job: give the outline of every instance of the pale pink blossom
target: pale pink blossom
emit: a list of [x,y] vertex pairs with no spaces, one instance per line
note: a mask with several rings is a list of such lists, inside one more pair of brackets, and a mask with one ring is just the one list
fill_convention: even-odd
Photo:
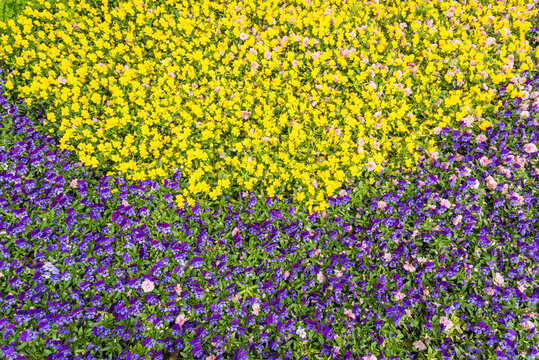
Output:
[[494,44],[496,43],[496,39],[493,37],[488,37],[484,42],[485,45],[489,45],[489,46]]
[[384,260],[389,261],[393,260],[392,259],[392,254],[390,253],[385,253],[383,256]]
[[394,296],[394,297],[396,301],[400,301],[404,299],[405,298],[405,294],[404,294],[400,292],[398,293]]
[[522,321],[521,325],[524,329],[529,330],[533,329],[535,327],[533,323],[529,320],[527,320],[523,322]]
[[232,236],[233,236],[237,235],[240,231],[237,227],[235,227],[232,232]]
[[155,287],[154,283],[150,280],[148,279],[146,279],[142,282],[141,287],[144,292],[151,292]]
[[485,167],[489,165],[491,162],[492,161],[485,156],[484,156],[480,158],[479,161],[480,164]]
[[495,283],[500,286],[504,286],[505,283],[504,278],[500,273],[495,273],[494,282]]
[[376,163],[372,160],[368,162],[366,166],[368,171],[373,171],[375,169],[376,165]]
[[442,129],[438,127],[434,128],[433,131],[434,135],[439,135],[441,133]]
[[343,311],[346,316],[352,319],[355,319],[356,316],[355,315],[351,309],[344,309],[344,311]]
[[252,310],[253,315],[258,315],[260,311],[260,304],[256,303],[255,302],[252,306],[253,310],[253,312]]
[[271,51],[267,51],[264,53],[264,57],[268,60],[270,60],[272,56]]
[[460,215],[457,215],[457,216],[453,218],[452,222],[454,226],[457,226],[462,220],[462,215],[458,214]]
[[482,143],[486,141],[487,139],[487,137],[483,134],[481,134],[476,137],[476,142],[478,143]]
[[290,272],[289,271],[285,271],[284,274],[284,278],[287,279],[288,279],[289,275],[290,277]]
[[348,194],[346,190],[343,189],[339,191],[339,196],[344,196]]
[[174,288],[175,291],[178,296],[181,296],[182,290],[182,286],[181,288],[180,284],[177,284]]
[[256,70],[259,66],[259,64],[255,61],[254,60],[251,64],[251,68]]
[[72,180],[69,186],[73,188],[77,188],[78,187],[78,183],[77,180]]
[[247,120],[247,118],[248,120],[250,116],[250,112],[248,111],[243,111],[242,110],[241,115],[242,118]]
[[387,203],[383,201],[378,201],[377,205],[378,209],[383,210],[385,210],[386,206],[387,208]]
[[242,32],[239,37],[240,39],[244,41],[248,39],[248,35],[247,34]]
[[404,269],[410,272],[414,272],[416,269],[412,264],[408,263],[407,262],[404,266],[403,265]]
[[444,206],[444,207],[449,209],[451,206],[451,202],[449,200],[445,199],[442,198],[440,201],[441,205]]
[[180,314],[176,317],[175,322],[175,323],[182,327],[185,322],[187,321],[187,316],[186,318],[185,314]]
[[321,284],[324,281],[325,277],[321,271],[319,271],[317,275],[317,279]]
[[425,344],[421,341],[417,341],[413,343],[414,348],[418,351],[425,351],[427,348]]
[[489,288],[485,288],[484,291],[487,295],[491,296],[494,295],[494,289],[491,287],[487,287]]
[[489,189],[494,189],[496,188],[498,184],[495,179],[491,176],[489,176],[484,180],[486,180],[486,184]]
[[63,76],[59,76],[58,78],[58,82],[59,82],[64,85],[68,82],[67,81]]
[[454,325],[454,324],[451,320],[446,317],[441,317],[440,320],[440,324],[445,326],[447,331],[448,330],[451,329]]
[[427,262],[427,259],[423,257],[420,257],[417,259],[420,264],[423,264]]
[[537,146],[533,143],[528,143],[524,145],[524,151],[529,154],[536,153],[538,150]]

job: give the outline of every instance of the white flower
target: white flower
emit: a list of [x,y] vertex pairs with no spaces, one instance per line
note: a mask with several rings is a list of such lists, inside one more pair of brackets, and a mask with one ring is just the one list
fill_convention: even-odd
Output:
[[296,331],[296,333],[299,337],[303,338],[306,338],[306,331],[300,326],[299,325]]

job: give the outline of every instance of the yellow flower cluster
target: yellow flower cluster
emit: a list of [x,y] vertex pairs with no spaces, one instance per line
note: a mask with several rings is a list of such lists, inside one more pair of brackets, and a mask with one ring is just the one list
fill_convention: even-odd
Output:
[[123,2],[111,12],[106,0],[100,10],[83,1],[53,8],[47,0],[41,0],[16,19],[0,24],[0,56],[15,70],[6,87],[15,89],[30,103],[49,105],[46,124],[61,137],[61,148],[75,151],[84,164],[126,174],[131,180],[169,176],[178,167],[189,180],[189,186],[178,195],[178,201],[217,197],[231,191],[257,190],[270,197],[292,190],[297,201],[304,201],[310,209],[322,210],[327,196],[332,196],[349,179],[362,177],[372,181],[370,173],[399,166],[410,169],[418,158],[417,148],[433,151],[432,129],[456,124],[464,119],[469,127],[488,127],[488,116],[498,109],[492,87],[508,80],[515,72],[531,68],[538,58],[524,38],[537,11],[521,0],[490,2],[478,1],[360,1],[353,5],[341,0],[244,1],[182,0]]

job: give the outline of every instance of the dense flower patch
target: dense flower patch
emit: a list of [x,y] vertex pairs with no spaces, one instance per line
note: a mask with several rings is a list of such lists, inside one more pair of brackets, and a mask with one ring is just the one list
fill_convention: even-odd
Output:
[[2,98],[0,165],[0,258],[0,307],[0,355],[8,359],[109,359],[161,358],[175,353],[180,359],[388,359],[421,358],[515,359],[521,355],[532,358],[537,355],[538,260],[538,144],[539,75],[528,73],[513,78],[513,85],[499,89],[502,96],[512,86],[525,94],[522,98],[504,100],[498,122],[484,132],[471,131],[462,121],[462,129],[436,128],[439,153],[425,152],[416,171],[388,174],[379,179],[368,198],[356,188],[346,188],[328,200],[329,209],[311,214],[299,211],[290,200],[243,194],[243,204],[216,209],[193,207],[179,209],[172,196],[186,180],[179,171],[164,183],[149,180],[136,182],[107,177],[94,179],[91,169],[70,161],[69,150],[60,151],[53,139],[34,130],[34,122],[18,112],[19,108]]
[[[435,151],[432,128],[452,127],[463,119],[470,128],[488,127],[488,117],[502,105],[493,102],[497,87],[538,60],[525,38],[537,9],[521,0],[487,3],[481,1],[357,2],[306,0],[286,2],[265,1],[258,5],[247,1],[142,1],[125,1],[110,12],[104,0],[102,10],[83,1],[51,7],[49,1],[39,1],[14,20],[0,24],[0,55],[13,71],[6,86],[31,103],[46,106],[46,128],[61,136],[60,147],[74,151],[83,163],[138,180],[172,175],[180,167],[188,180],[175,200],[181,208],[187,199],[191,208],[197,198],[218,199],[224,192],[252,190],[271,197],[294,193],[294,201],[306,202],[311,209],[324,210],[328,196],[334,196],[349,178],[363,177],[372,184],[376,179],[369,174],[400,165],[409,170],[419,158],[418,147]],[[513,99],[523,94],[516,90],[510,92]]]

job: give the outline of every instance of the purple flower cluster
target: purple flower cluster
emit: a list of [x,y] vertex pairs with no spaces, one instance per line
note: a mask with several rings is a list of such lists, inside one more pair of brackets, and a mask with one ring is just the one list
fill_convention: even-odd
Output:
[[[421,352],[432,358],[513,359],[537,355],[536,332],[539,299],[538,176],[538,105],[524,99],[507,104],[511,113],[483,134],[473,134],[466,129],[441,129],[438,140],[442,149],[438,158],[425,156],[415,172],[382,176],[368,197],[356,188],[345,189],[346,194],[329,200],[329,210],[309,215],[287,200],[265,199],[247,193],[240,205],[230,204],[220,209],[203,208],[178,209],[168,199],[184,184],[180,173],[162,183],[154,181],[127,183],[120,178],[96,178],[83,166],[77,166],[68,152],[59,152],[53,139],[35,132],[31,119],[19,113],[19,108],[1,97],[0,178],[0,277],[0,356],[9,359],[33,359],[35,354],[48,359],[141,359],[145,358],[218,359],[383,359],[422,358]],[[539,89],[539,77],[526,73],[520,86]]]

